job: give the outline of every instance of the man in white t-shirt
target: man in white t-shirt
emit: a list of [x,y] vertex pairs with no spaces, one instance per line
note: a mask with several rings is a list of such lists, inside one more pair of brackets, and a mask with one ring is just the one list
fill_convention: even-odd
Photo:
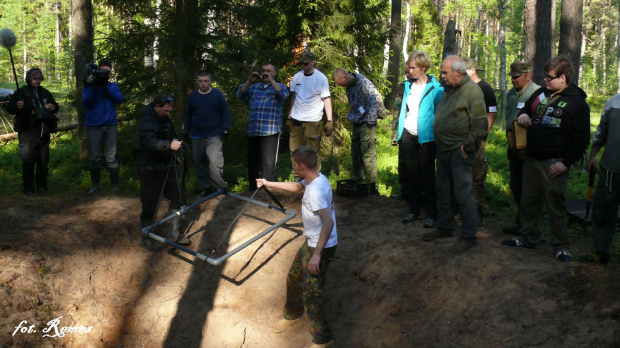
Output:
[[[330,135],[333,130],[332,105],[330,95],[328,79],[323,73],[314,68],[315,60],[315,55],[309,51],[304,51],[298,60],[302,70],[295,74],[290,84],[290,91],[293,95],[287,123],[290,133],[290,148],[291,152],[297,148],[303,146],[310,146],[318,153],[320,153],[320,146],[323,110],[325,110],[327,121],[325,128],[326,135]],[[317,166],[319,172],[321,168],[320,157]]]
[[304,231],[307,241],[302,244],[295,256],[287,278],[287,297],[283,317],[273,330],[277,333],[284,332],[292,324],[298,321],[305,312],[309,320],[309,330],[313,338],[311,347],[328,347],[333,345],[332,334],[323,312],[321,299],[328,266],[336,251],[337,243],[337,236],[332,188],[327,178],[317,171],[318,154],[311,146],[301,146],[292,152],[293,167],[303,181],[299,182],[273,182],[263,179],[257,179],[257,187],[265,186],[271,188],[281,189],[292,192],[304,192],[302,200],[302,216]]

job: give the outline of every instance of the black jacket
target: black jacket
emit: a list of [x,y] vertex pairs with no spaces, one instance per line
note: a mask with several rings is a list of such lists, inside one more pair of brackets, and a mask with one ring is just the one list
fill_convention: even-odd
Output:
[[[14,122],[14,128],[16,132],[21,132],[30,131],[35,132],[41,136],[56,132],[57,126],[57,119],[54,115],[58,112],[59,107],[52,95],[48,90],[42,87],[34,89],[27,85],[17,90],[11,97],[7,108],[10,114],[15,115]],[[50,112],[53,117],[45,120],[37,119],[37,109],[44,109],[45,103],[51,103],[55,108]],[[24,107],[18,110],[17,103],[20,100],[24,100]]]
[[551,97],[552,92],[543,87],[532,94],[521,111],[526,113],[530,116],[532,124],[527,133],[527,153],[539,160],[554,158],[563,158],[562,163],[568,168],[582,156],[589,143],[590,135],[590,108],[585,100],[587,96],[585,92],[576,85],[572,84],[558,95]]
[[152,105],[148,104],[143,109],[141,118],[138,125],[138,133],[140,146],[137,152],[137,165],[139,170],[156,171],[167,171],[174,156],[174,151],[170,149],[172,140],[177,138],[174,128],[171,123],[169,118],[160,116],[156,113]]

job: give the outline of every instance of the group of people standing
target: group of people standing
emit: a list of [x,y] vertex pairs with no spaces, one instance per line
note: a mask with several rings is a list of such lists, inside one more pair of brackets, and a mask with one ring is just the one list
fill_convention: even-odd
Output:
[[[484,215],[484,182],[488,165],[485,153],[486,138],[497,117],[497,105],[493,89],[477,75],[482,70],[474,60],[448,55],[441,64],[441,83],[428,72],[432,62],[428,53],[416,50],[411,53],[405,63],[406,80],[400,84],[393,112],[392,145],[399,147],[398,168],[402,196],[409,206],[403,224],[420,220],[424,209],[424,228],[435,228],[421,237],[425,242],[453,236],[458,212],[461,218],[460,235],[451,250],[458,254],[476,245],[476,235]],[[321,298],[327,268],[336,251],[337,231],[332,190],[326,177],[320,173],[320,143],[323,133],[330,136],[334,126],[329,84],[326,76],[315,68],[315,55],[305,50],[298,59],[301,70],[291,80],[290,89],[275,80],[276,66],[267,62],[238,87],[237,97],[249,102],[248,146],[247,153],[250,190],[263,186],[304,193],[302,200],[302,218],[307,239],[297,252],[287,278],[287,299],[282,320],[276,326],[275,332],[284,332],[305,313],[309,319],[314,348],[333,345],[332,333],[323,315]],[[527,128],[527,149],[507,148],[510,167],[510,185],[518,210],[515,225],[502,230],[517,237],[501,242],[505,247],[534,249],[541,241],[540,223],[543,202],[547,208],[555,259],[566,262],[572,261],[564,203],[569,170],[589,145],[590,112],[585,92],[571,82],[574,68],[568,59],[557,57],[546,63],[543,88],[532,82],[531,63],[516,60],[509,69],[513,87],[508,93],[506,112],[507,137],[519,127]],[[186,246],[191,242],[179,233],[179,209],[187,203],[187,193],[178,180],[177,167],[181,160],[177,153],[184,143],[191,143],[197,177],[203,197],[229,186],[222,178],[224,163],[222,147],[228,142],[230,112],[223,92],[213,87],[211,74],[204,71],[196,75],[197,89],[189,95],[184,125],[183,142],[179,140],[169,117],[175,102],[169,94],[161,94],[143,108],[138,130],[140,146],[136,151],[142,209],[140,223],[142,228],[153,224],[158,204],[163,195],[171,201],[169,214],[177,214],[166,237]],[[9,105],[9,111],[16,115],[16,129],[19,133],[19,153],[23,163],[24,192],[28,194],[47,190],[47,164],[49,160],[49,134],[55,130],[57,105],[50,92],[39,86],[44,77],[39,69],[33,68],[26,75],[27,85],[16,92]],[[360,196],[377,195],[376,132],[377,120],[386,115],[382,99],[372,83],[362,75],[337,68],[332,73],[333,82],[346,89],[350,110],[347,117],[353,126],[351,150],[356,188]],[[620,193],[617,186],[620,158],[620,100],[617,95],[608,102],[596,132],[588,166],[597,167],[596,155],[603,146],[608,146],[600,163],[606,178],[599,180],[593,211],[595,252],[582,259],[606,264],[611,256],[610,247],[615,225]],[[92,186],[89,193],[100,190],[100,170],[109,169],[112,189],[118,192],[117,127],[116,106],[124,101],[117,84],[98,80],[91,74],[83,91]],[[290,146],[295,182],[275,182],[275,171],[283,122],[283,104],[292,92],[291,105],[286,121],[290,134]],[[101,60],[100,69],[112,70],[108,60]],[[142,237],[142,244],[148,248],[154,246],[152,241]]]

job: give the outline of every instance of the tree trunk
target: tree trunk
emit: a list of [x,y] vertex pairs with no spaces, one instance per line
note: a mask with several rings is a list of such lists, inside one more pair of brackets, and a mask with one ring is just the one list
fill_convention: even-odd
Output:
[[504,1],[500,1],[498,8],[499,16],[498,14],[500,27],[499,30],[499,40],[498,44],[500,59],[500,78],[499,76],[500,85],[499,87],[501,91],[499,103],[498,108],[499,113],[500,129],[503,130],[504,128],[504,120],[506,100],[507,91],[506,70],[507,65],[505,32],[506,30],[505,20],[503,19],[504,7],[505,4]]
[[403,39],[402,53],[403,53],[404,60],[405,62],[408,58],[408,40],[410,35],[411,27],[411,16],[410,1],[406,0],[406,14],[405,31]]
[[573,64],[575,68],[574,75],[572,82],[578,84],[580,68],[581,49],[585,41],[582,35],[583,13],[583,0],[562,0],[561,8],[560,29],[560,36],[558,54],[567,57]]
[[401,22],[402,0],[392,0],[390,30],[393,34],[390,38],[390,57],[389,72],[390,76],[389,78],[391,89],[391,91],[385,99],[385,105],[388,110],[392,108],[396,96],[398,83],[401,78],[400,73],[400,64],[399,60],[400,54],[397,53],[402,49],[399,45],[402,39],[401,36]]
[[543,81],[542,77],[544,72],[544,66],[551,58],[551,47],[553,47],[551,40],[552,29],[551,16],[551,0],[526,0],[525,5],[525,58],[531,62],[533,67],[533,80],[538,84],[542,85]]
[[445,38],[442,56],[442,60],[446,58],[447,56],[452,55],[456,55],[457,51],[457,32],[455,26],[455,22],[451,19],[449,19],[446,26],[445,34]]
[[75,46],[74,49],[74,62],[76,87],[75,106],[78,112],[78,132],[81,145],[80,157],[85,157],[87,153],[86,145],[85,126],[85,109],[82,102],[83,76],[84,76],[87,64],[93,60],[94,54],[93,39],[92,4],[91,0],[72,0],[72,12],[74,39]]

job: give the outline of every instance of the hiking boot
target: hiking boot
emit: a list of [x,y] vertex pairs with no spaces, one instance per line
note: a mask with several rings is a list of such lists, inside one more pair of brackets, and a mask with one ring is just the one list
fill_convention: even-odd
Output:
[[593,253],[579,256],[577,261],[584,263],[593,263],[605,266],[607,266],[609,259],[609,258],[601,254],[595,252]]
[[469,241],[461,239],[460,239],[451,247],[450,251],[453,253],[460,253],[464,252],[473,247],[476,245],[476,241]]
[[442,238],[449,238],[453,236],[451,232],[447,233],[441,232],[440,231],[436,229],[429,233],[424,234],[422,239],[425,241],[431,241]]
[[282,318],[275,326],[273,329],[274,333],[280,333],[284,332],[292,325],[298,322],[302,318],[300,318],[289,320]]
[[564,250],[558,250],[556,251],[555,252],[555,258],[560,261],[565,262],[571,262],[571,255],[568,251]]
[[179,231],[180,227],[180,219],[179,210],[175,209],[170,209],[166,214],[169,215],[176,214],[177,216],[170,220],[171,228],[169,232],[166,236],[166,238],[178,244],[183,245],[190,245],[191,241],[187,238],[185,236],[181,235]]
[[510,240],[505,240],[501,242],[502,245],[506,247],[516,248],[531,249],[535,249],[535,246],[533,246],[525,244],[519,240],[520,239],[516,237]]
[[402,221],[403,224],[406,224],[420,219],[420,215],[419,214],[409,213],[407,215]]
[[322,348],[333,347],[334,343],[333,340],[329,340],[331,341],[321,344],[312,343],[311,348]]
[[427,218],[424,224],[423,223],[423,228],[431,228],[435,227],[436,221],[435,219],[431,218]]
[[514,225],[514,226],[503,228],[502,231],[503,233],[513,235],[519,235],[520,230],[520,226],[518,225]]

